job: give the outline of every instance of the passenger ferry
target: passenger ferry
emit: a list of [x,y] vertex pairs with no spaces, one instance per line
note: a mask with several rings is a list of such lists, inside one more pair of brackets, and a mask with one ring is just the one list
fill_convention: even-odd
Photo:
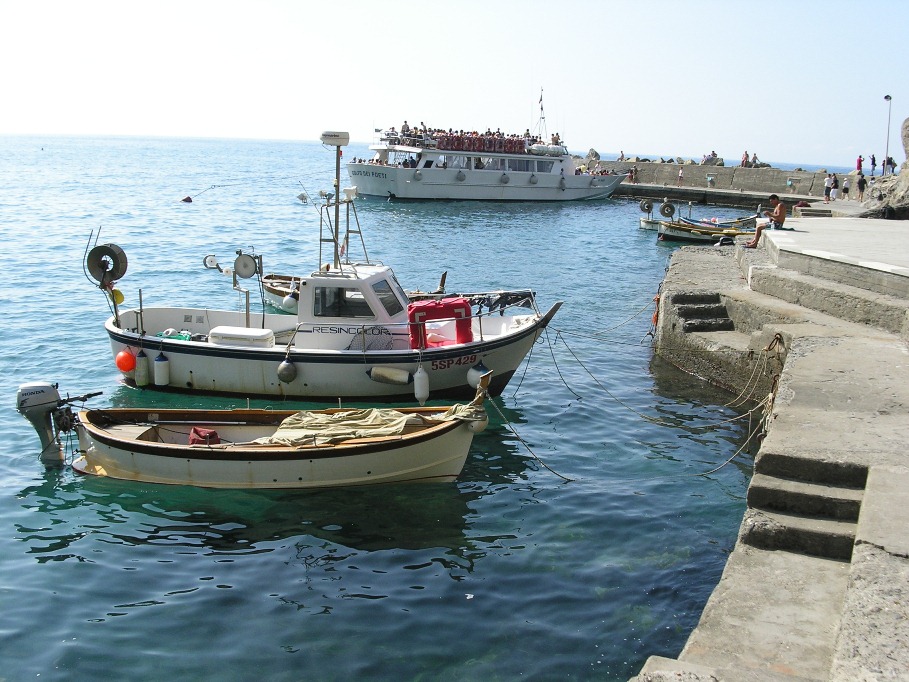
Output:
[[380,134],[378,142],[368,147],[374,155],[369,159],[354,159],[347,164],[348,173],[359,194],[397,200],[569,201],[607,199],[625,178],[625,174],[593,174],[577,169],[574,160],[557,136],[553,136],[551,144],[544,144],[527,137],[494,134],[415,132],[403,135],[392,129]]

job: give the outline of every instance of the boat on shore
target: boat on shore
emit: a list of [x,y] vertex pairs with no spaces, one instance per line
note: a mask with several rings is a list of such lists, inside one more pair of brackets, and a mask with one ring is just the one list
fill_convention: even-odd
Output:
[[83,409],[76,414],[69,405],[97,394],[62,401],[54,383],[37,382],[20,386],[17,396],[17,410],[33,424],[43,443],[42,459],[47,463],[62,459],[61,433],[76,431],[80,453],[70,466],[79,473],[140,482],[222,488],[317,488],[409,482],[446,482],[455,480],[463,469],[474,434],[483,431],[489,421],[483,406],[491,373],[481,376],[472,403],[435,407],[306,410],[236,409],[228,410],[133,408]]
[[[238,310],[143,305],[140,290],[138,308],[120,310],[123,294],[115,286],[127,271],[126,254],[114,243],[94,247],[87,253],[85,269],[106,295],[114,313],[105,322],[114,360],[126,383],[135,387],[193,393],[321,400],[402,401],[414,396],[421,404],[428,399],[471,399],[478,376],[492,369],[491,395],[499,395],[562,304],[557,302],[544,314],[538,307],[533,290],[503,290],[416,300],[407,295],[390,267],[367,258],[361,262],[350,260],[351,233],[358,233],[365,254],[365,244],[358,225],[353,231],[349,220],[357,190],[343,189],[341,199],[329,194],[320,209],[319,269],[299,277],[298,312],[294,315],[250,310],[249,293],[239,280],[262,276],[262,258],[240,251],[231,269],[234,289],[247,295]],[[325,132],[323,142],[337,146],[335,183],[339,183],[341,147],[350,139],[346,133]],[[345,235],[339,227],[342,205],[347,216]],[[331,243],[332,256],[324,263],[322,247]],[[206,266],[221,269],[213,255],[204,259]]]
[[582,201],[608,198],[628,175],[624,174],[580,172],[564,144],[555,139],[549,145],[523,137],[492,134],[427,132],[402,136],[392,130],[381,133],[378,142],[368,147],[374,156],[368,159],[354,159],[347,164],[348,175],[362,195],[398,200],[561,201]]

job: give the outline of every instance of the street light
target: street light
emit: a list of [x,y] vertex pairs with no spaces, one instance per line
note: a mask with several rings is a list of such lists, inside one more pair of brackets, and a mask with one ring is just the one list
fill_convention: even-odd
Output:
[[889,143],[890,121],[891,108],[892,104],[892,99],[889,94],[884,97],[888,104],[888,117],[887,130],[885,151],[884,164],[884,170],[886,175],[886,170],[888,166],[889,160]]

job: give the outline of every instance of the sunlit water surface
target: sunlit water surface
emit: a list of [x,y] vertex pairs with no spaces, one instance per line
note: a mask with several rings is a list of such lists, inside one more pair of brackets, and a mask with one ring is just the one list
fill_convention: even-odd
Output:
[[[724,406],[733,399],[653,359],[648,339],[653,303],[672,249],[638,228],[639,206],[623,199],[571,205],[397,204],[361,199],[358,211],[370,256],[392,265],[405,288],[433,288],[446,270],[448,291],[511,287],[535,289],[541,304],[566,303],[495,407],[491,427],[476,438],[458,483],[314,491],[227,491],[141,484],[79,476],[67,468],[44,470],[35,431],[14,409],[14,390],[25,381],[50,379],[71,395],[103,390],[91,405],[245,406],[246,401],[153,394],[120,386],[102,324],[109,313],[103,296],[83,275],[82,260],[91,233],[126,250],[130,266],[120,285],[128,305],[164,303],[235,307],[239,301],[227,278],[201,265],[207,253],[230,265],[237,249],[256,249],[270,272],[301,272],[317,268],[318,212],[296,195],[331,188],[334,150],[303,142],[48,137],[0,139],[0,235],[6,251],[0,293],[5,322],[1,337],[3,411],[0,466],[0,677],[5,679],[420,680],[623,680],[636,673],[648,655],[678,655],[720,575],[741,519],[752,460],[746,453],[704,477],[735,454],[746,438],[748,423],[727,421],[743,410]],[[723,215],[723,209],[694,208],[694,216]],[[344,153],[366,156],[366,147],[354,144]]]

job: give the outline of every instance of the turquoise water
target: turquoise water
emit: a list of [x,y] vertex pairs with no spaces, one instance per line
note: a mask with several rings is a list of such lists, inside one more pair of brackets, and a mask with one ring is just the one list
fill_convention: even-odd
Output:
[[[544,307],[559,299],[566,303],[496,406],[490,429],[476,437],[464,473],[456,484],[299,492],[227,491],[148,485],[79,476],[67,468],[47,470],[38,462],[38,436],[14,408],[15,387],[27,381],[50,379],[71,395],[103,390],[91,405],[245,405],[245,400],[148,394],[120,385],[102,326],[108,312],[104,297],[83,275],[82,259],[91,233],[124,249],[130,266],[120,285],[128,305],[168,303],[235,307],[238,299],[227,278],[201,266],[208,253],[229,265],[238,248],[263,254],[266,271],[296,272],[317,267],[318,213],[295,196],[329,188],[334,172],[333,151],[315,143],[262,141],[0,137],[0,235],[7,251],[0,293],[5,322],[1,336],[3,410],[0,470],[0,678],[27,679],[370,680],[623,680],[636,673],[648,655],[676,656],[693,628],[734,544],[751,470],[751,455],[743,454],[707,477],[742,446],[748,428],[726,395],[654,359],[647,339],[653,301],[673,249],[639,228],[637,203],[617,200],[571,205],[397,204],[365,199],[358,206],[370,256],[393,266],[405,288],[433,288],[446,269],[448,290],[531,286]],[[695,207],[695,217],[712,217],[724,210]],[[366,155],[366,148],[352,145],[345,154]]]

